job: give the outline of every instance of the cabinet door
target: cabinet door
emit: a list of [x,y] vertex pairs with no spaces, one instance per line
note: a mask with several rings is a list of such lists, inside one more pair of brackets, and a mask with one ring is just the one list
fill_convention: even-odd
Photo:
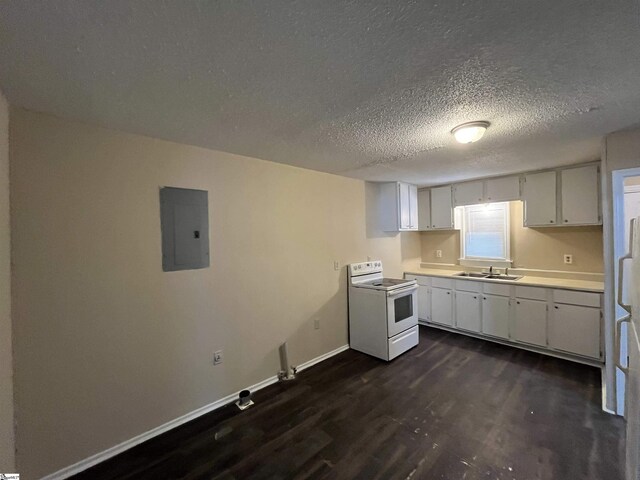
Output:
[[513,340],[536,345],[546,347],[547,343],[547,305],[546,301],[521,299],[517,298],[515,312],[512,336]]
[[481,307],[480,298],[481,294],[469,292],[457,291],[455,295],[456,309],[455,308],[456,322],[456,327],[460,329],[476,332],[481,332]]
[[418,318],[424,321],[428,321],[430,316],[430,288],[419,284],[417,293],[418,297]]
[[403,183],[399,183],[398,191],[399,199],[400,221],[400,229],[406,229],[410,228],[410,203],[409,184]]
[[600,358],[600,309],[581,306],[556,304],[549,319],[549,347],[594,358]]
[[486,202],[500,202],[518,200],[520,199],[520,178],[517,176],[512,176],[508,177],[503,177],[492,179],[488,179],[486,183]]
[[453,228],[453,211],[451,186],[431,188],[431,220],[432,228],[441,229],[449,229]]
[[454,205],[456,206],[473,205],[482,203],[484,198],[484,181],[476,181],[474,182],[470,182],[458,184],[453,187],[454,191]]
[[509,323],[510,301],[509,297],[498,296],[494,295],[484,295],[482,307],[482,332],[488,335],[508,339],[509,337]]
[[564,225],[574,225],[599,224],[600,220],[598,194],[598,165],[590,165],[582,167],[566,169],[561,171],[561,187],[562,221]]
[[523,191],[524,207],[524,222],[525,226],[547,226],[556,224],[556,171],[545,172],[529,174],[524,177]]
[[452,291],[448,289],[432,288],[431,291],[431,322],[433,322],[451,326],[453,325],[452,310]]
[[422,231],[431,229],[431,210],[430,193],[429,189],[422,189],[417,192],[418,208],[418,229]]
[[409,185],[409,195],[410,225],[411,230],[417,230],[419,225],[418,220],[419,207],[418,206],[418,195],[417,186],[413,185]]

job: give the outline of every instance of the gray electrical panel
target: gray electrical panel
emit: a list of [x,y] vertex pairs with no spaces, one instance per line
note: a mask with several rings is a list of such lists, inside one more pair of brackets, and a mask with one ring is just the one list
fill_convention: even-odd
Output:
[[162,259],[163,271],[172,271],[207,268],[210,264],[209,255],[208,195],[208,191],[168,187],[160,188],[162,244]]

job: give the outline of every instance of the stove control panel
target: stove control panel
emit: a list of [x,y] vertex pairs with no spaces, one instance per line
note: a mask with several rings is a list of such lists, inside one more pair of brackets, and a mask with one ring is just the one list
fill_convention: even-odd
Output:
[[378,260],[374,261],[350,264],[349,267],[349,272],[351,276],[355,276],[382,272],[382,262]]

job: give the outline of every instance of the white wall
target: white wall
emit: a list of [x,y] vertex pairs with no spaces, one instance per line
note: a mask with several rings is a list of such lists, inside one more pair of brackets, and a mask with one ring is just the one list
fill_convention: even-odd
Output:
[[0,472],[11,472],[15,471],[14,458],[15,449],[14,443],[13,374],[12,345],[11,302],[10,237],[9,179],[9,107],[4,97],[0,91]]
[[[289,341],[291,359],[295,365],[347,344],[346,270],[333,270],[334,259],[342,265],[371,257],[383,259],[388,275],[402,275],[402,262],[416,264],[421,257],[418,233],[390,235],[377,231],[366,205],[374,201],[374,188],[364,182],[269,162],[102,129],[16,109],[11,116],[12,167],[11,176],[14,269],[13,300],[15,338],[18,469],[28,480],[53,472],[275,374],[279,367],[277,348],[281,341]],[[209,190],[211,268],[163,274],[161,264],[159,186],[174,186]],[[213,350],[224,349],[224,364],[214,367],[211,363]],[[315,317],[321,319],[319,331],[312,326]]]
[[605,265],[605,329],[606,363],[605,379],[606,385],[606,405],[608,409],[622,413],[623,408],[624,378],[621,372],[616,372],[614,364],[615,335],[617,266],[617,257],[622,254],[619,247],[621,240],[618,235],[614,235],[614,229],[620,230],[620,226],[616,224],[614,217],[613,180],[612,172],[632,168],[640,167],[640,129],[617,132],[607,136],[603,142],[602,163],[603,238]]

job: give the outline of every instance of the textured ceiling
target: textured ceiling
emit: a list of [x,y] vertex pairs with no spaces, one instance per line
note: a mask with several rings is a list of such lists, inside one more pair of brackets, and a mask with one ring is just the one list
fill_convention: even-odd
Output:
[[[640,44],[637,0],[347,1],[107,1],[101,0],[11,1],[0,1],[0,85],[12,104],[129,132],[370,180],[404,180],[423,185],[598,159],[601,137],[607,133],[640,123]],[[464,146],[455,143],[449,131],[459,123],[482,119],[493,123],[482,142]]]

